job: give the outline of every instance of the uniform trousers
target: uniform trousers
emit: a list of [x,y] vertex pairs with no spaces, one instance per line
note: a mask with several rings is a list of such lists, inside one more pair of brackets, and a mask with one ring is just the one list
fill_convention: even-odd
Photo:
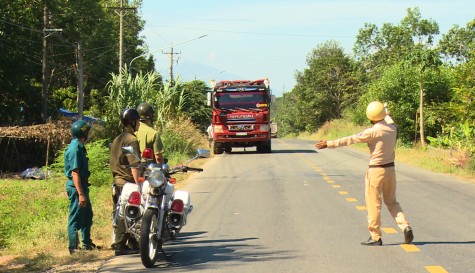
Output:
[[[138,247],[138,243],[133,236],[127,232],[126,226],[125,223],[125,217],[123,216],[118,216],[118,217],[115,229],[115,239],[114,248],[118,250],[121,249],[125,248],[128,243],[132,248],[136,248]],[[115,196],[113,196],[113,201],[114,203],[119,202],[119,199],[124,185],[122,185],[114,184],[115,190]],[[115,210],[115,205],[114,208]]]
[[81,236],[82,246],[86,248],[92,246],[91,234],[90,234],[93,221],[93,215],[92,206],[89,197],[89,187],[83,187],[84,194],[87,199],[87,207],[79,207],[79,196],[77,190],[74,186],[67,186],[66,189],[70,203],[69,206],[68,229],[69,245],[69,249],[73,250],[78,248],[77,244],[78,238],[77,238],[79,230],[81,232]]
[[391,215],[395,220],[398,226],[403,231],[409,224],[399,204],[396,199],[396,178],[395,167],[376,167],[374,168],[369,168],[366,173],[365,180],[365,196],[367,211],[368,229],[372,239],[378,241],[381,237],[381,204],[383,200]]

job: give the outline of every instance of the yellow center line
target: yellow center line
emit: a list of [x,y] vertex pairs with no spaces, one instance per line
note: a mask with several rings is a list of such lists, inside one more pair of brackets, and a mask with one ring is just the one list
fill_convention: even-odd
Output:
[[396,230],[393,228],[382,228],[383,231],[388,234],[393,234],[398,233],[397,230]]
[[366,206],[356,206],[356,209],[361,211],[366,210],[367,210]]
[[339,191],[339,194],[343,195],[347,195],[349,193],[346,191]]
[[407,252],[419,252],[420,250],[419,248],[412,244],[401,244],[400,246]]
[[333,188],[341,188],[341,185],[332,185]]
[[433,273],[448,273],[448,271],[447,271],[441,266],[425,266],[425,268],[428,272]]
[[357,199],[355,198],[347,198],[345,199],[349,202],[357,202]]

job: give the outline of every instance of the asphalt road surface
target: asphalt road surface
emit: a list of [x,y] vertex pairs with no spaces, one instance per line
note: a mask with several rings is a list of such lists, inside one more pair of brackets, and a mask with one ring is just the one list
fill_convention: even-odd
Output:
[[138,255],[116,257],[108,261],[99,272],[220,272],[233,273],[326,272],[378,273],[405,272],[458,273],[475,272],[475,185],[447,176],[426,171],[400,163],[396,163],[398,185],[397,198],[413,228],[415,238],[413,243],[408,245],[403,244],[404,237],[384,205],[382,209],[383,247],[364,247],[359,243],[368,239],[364,193],[364,176],[368,162],[369,154],[349,148],[329,149],[317,151],[313,148],[313,142],[299,140],[273,139],[271,154],[256,153],[254,149],[233,149],[232,153],[215,156],[204,167],[205,171],[192,176],[186,188],[190,192],[194,209],[177,240],[165,245],[164,250],[174,258],[170,263],[162,259],[151,269],[144,268]]

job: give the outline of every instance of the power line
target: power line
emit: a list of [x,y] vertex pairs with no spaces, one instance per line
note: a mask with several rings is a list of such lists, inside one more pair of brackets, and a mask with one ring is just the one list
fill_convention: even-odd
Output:
[[34,32],[41,33],[43,33],[43,31],[38,29],[35,29],[27,27],[14,23],[1,19],[0,18],[0,22],[3,22],[16,27],[23,29],[30,30]]
[[250,32],[238,31],[228,30],[206,29],[187,27],[166,26],[164,25],[155,25],[153,26],[158,27],[180,29],[197,30],[202,31],[219,32],[224,33],[245,34],[249,35],[270,36],[294,37],[303,37],[324,38],[355,38],[352,36],[338,36],[322,35],[300,34],[295,34],[277,33],[255,32]]

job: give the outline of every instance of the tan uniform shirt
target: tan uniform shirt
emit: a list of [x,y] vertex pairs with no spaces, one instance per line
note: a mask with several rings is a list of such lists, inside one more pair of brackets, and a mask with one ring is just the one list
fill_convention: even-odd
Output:
[[142,122],[140,122],[140,126],[138,131],[136,132],[137,138],[139,142],[140,150],[142,152],[147,148],[148,148],[152,149],[155,155],[164,153],[163,152],[163,146],[159,133],[154,129],[146,124]]
[[140,158],[140,151],[139,144],[136,137],[132,129],[125,128],[123,132],[118,136],[114,140],[111,146],[110,153],[110,166],[114,180],[115,185],[123,185],[127,182],[135,182],[129,165],[138,166],[140,162],[137,158],[130,154],[123,155],[121,148],[127,146],[132,146],[136,157]]
[[374,124],[373,127],[369,128],[358,134],[331,141],[327,141],[328,148],[333,148],[351,145],[357,143],[367,143],[370,151],[370,158],[369,165],[382,165],[394,162],[395,158],[395,148],[396,144],[397,128],[390,116],[386,116],[385,120],[380,121]]

